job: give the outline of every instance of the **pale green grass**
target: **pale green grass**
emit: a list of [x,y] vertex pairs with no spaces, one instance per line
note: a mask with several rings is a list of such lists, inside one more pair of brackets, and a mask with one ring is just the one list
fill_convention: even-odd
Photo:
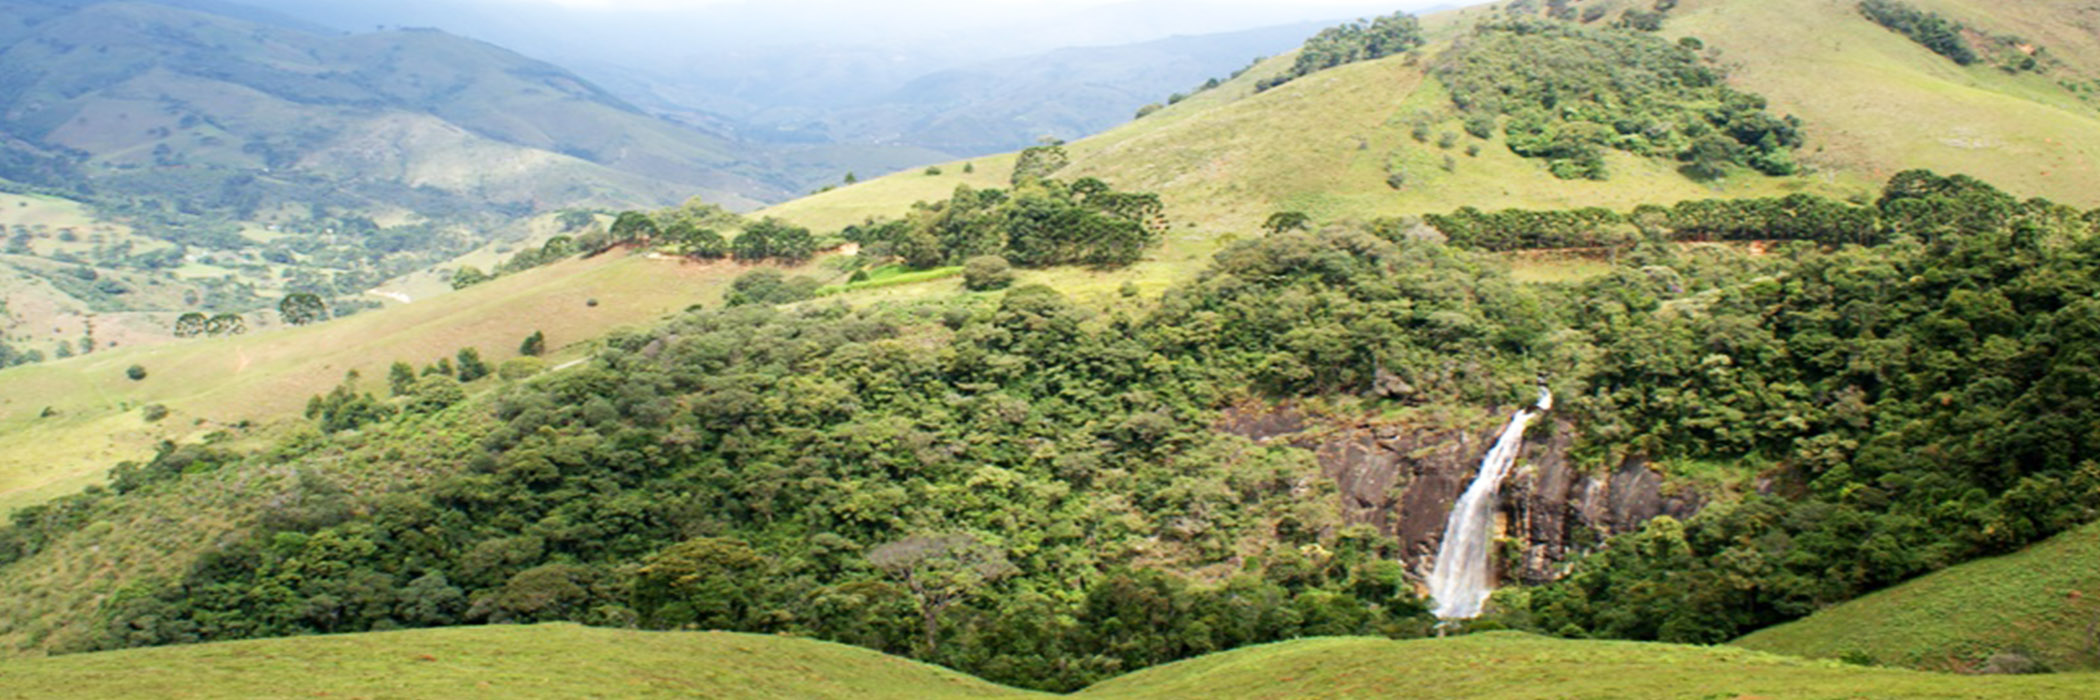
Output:
[[[787,637],[711,632],[641,632],[554,624],[438,629],[165,647],[13,661],[0,668],[0,697],[659,697],[1001,697],[1034,694],[988,683],[956,672],[854,647]],[[1793,698],[1872,697],[1943,698],[2087,698],[2097,679],[2089,674],[2012,677],[1954,676],[1809,661],[1725,647],[1556,640],[1507,631],[1446,639],[1315,638],[1251,647],[1142,670],[1082,690],[1080,697],[1185,698],[1435,697],[1440,698]]]
[[[1720,49],[1720,60],[1734,71],[1733,83],[1769,97],[1774,111],[1802,116],[1809,136],[1806,162],[1877,182],[1903,169],[1918,167],[1975,175],[2020,196],[2042,196],[2081,206],[2099,206],[2100,113],[2036,76],[2011,76],[1982,65],[1963,68],[1859,16],[1854,0],[1686,0],[1665,27],[1665,34],[1695,36]],[[2005,3],[1970,0],[1932,0],[1918,4],[2001,33],[2031,36],[2087,71],[2100,67],[2100,43],[2074,2],[2059,0]]]
[[2058,670],[2100,669],[2100,572],[2100,525],[2089,525],[2014,554],[1966,563],[1825,609],[1805,619],[1752,633],[1733,644],[1764,651],[1828,658],[1861,653],[1883,664],[1939,670],[1975,670],[1997,651],[2017,651]]
[[1116,697],[1355,698],[1360,697],[1441,698],[2089,698],[2100,678],[2092,675],[1965,677],[1899,670],[1861,668],[1720,647],[1699,647],[1645,643],[1558,640],[1511,632],[1496,632],[1455,638],[1403,641],[1357,638],[1308,639],[1236,650],[1135,672],[1088,689],[1086,696]]
[[0,666],[0,698],[268,698],[285,697],[446,698],[697,697],[726,698],[899,698],[998,697],[1028,694],[940,668],[855,647],[775,636],[706,632],[642,632],[552,624],[545,625],[454,628],[182,646],[12,661]]

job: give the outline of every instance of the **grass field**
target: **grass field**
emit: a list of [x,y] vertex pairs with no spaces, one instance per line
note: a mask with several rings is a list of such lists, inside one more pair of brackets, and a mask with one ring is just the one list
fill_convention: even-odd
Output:
[[2090,525],[2011,555],[1967,563],[1823,610],[1803,620],[1762,630],[1733,643],[1751,649],[1824,658],[1865,655],[1882,664],[1937,670],[1975,670],[1984,667],[1995,652],[2016,652],[2057,670],[2100,670],[2100,525]]
[[[552,624],[438,629],[166,647],[12,661],[0,669],[0,698],[95,697],[215,698],[222,697],[861,697],[878,698],[1003,697],[1033,695],[936,667],[849,646],[784,637],[710,632],[641,632]],[[1450,639],[1316,638],[1245,648],[1147,669],[1098,684],[1076,696],[1112,698],[1210,698],[1423,697],[1451,698],[2085,698],[2100,679],[2086,674],[2010,677],[1953,676],[1802,660],[1731,648],[1559,640],[1499,631]]]
[[554,624],[535,626],[454,628],[141,649],[8,662],[0,667],[0,698],[103,697],[209,698],[308,697],[525,697],[900,698],[991,697],[1023,694],[952,671],[849,646],[780,637],[723,633],[649,633]]

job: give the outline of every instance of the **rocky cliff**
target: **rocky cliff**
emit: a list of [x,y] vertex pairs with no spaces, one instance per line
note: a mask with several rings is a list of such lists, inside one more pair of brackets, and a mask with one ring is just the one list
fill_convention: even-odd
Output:
[[[1480,429],[1430,428],[1371,420],[1350,421],[1309,415],[1289,407],[1230,410],[1219,428],[1263,443],[1292,445],[1313,451],[1326,476],[1335,480],[1346,524],[1369,524],[1398,540],[1403,560],[1418,579],[1428,575],[1452,506],[1474,477],[1479,463],[1494,441],[1501,423],[1489,414],[1458,422],[1488,426]],[[1504,581],[1543,582],[1560,576],[1569,557],[1613,534],[1630,531],[1660,514],[1687,519],[1703,505],[1703,499],[1691,489],[1667,489],[1662,475],[1641,458],[1630,459],[1607,472],[1577,468],[1567,457],[1575,432],[1572,422],[1550,419],[1530,429],[1515,472],[1504,482],[1497,508],[1502,536],[1522,548],[1518,562],[1503,562],[1497,576]]]

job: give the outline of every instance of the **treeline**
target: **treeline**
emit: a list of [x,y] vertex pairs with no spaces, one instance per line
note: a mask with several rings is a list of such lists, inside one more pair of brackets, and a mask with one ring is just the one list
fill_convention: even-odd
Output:
[[1869,19],[1961,65],[1970,65],[1980,60],[1963,34],[1963,25],[1931,12],[1924,11],[1898,0],[1863,0],[1858,7],[1860,13]]
[[1373,60],[1408,51],[1425,43],[1417,18],[1397,11],[1392,15],[1351,22],[1322,30],[1304,43],[1291,68],[1282,74],[1257,81],[1256,92],[1263,91],[1318,71],[1355,62]]
[[1018,266],[1033,267],[1074,264],[1113,267],[1135,263],[1164,233],[1168,224],[1159,198],[1156,194],[1115,191],[1097,178],[1083,178],[1069,182],[1046,178],[1026,177],[1010,190],[958,187],[946,201],[915,204],[905,218],[850,226],[839,235],[863,246],[863,255],[896,256],[915,269],[957,264],[976,256],[998,256]]
[[1830,244],[1875,244],[1887,239],[1880,207],[1858,206],[1812,194],[1796,194],[1775,198],[1689,200],[1667,207],[1648,203],[1624,213],[1596,207],[1567,210],[1533,210],[1511,209],[1489,212],[1466,206],[1450,213],[1425,215],[1424,222],[1445,235],[1451,246],[1490,251],[1629,246],[1646,239],[1685,241],[1745,240],[1799,240]]
[[1434,73],[1450,90],[1454,105],[1466,114],[1467,129],[1484,138],[1500,119],[1512,153],[1545,161],[1553,174],[1566,179],[1608,179],[1604,151],[1614,149],[1639,155],[1677,158],[1689,175],[1704,179],[1724,176],[1730,167],[1743,166],[1774,176],[1797,172],[1791,151],[1802,144],[1799,119],[1772,116],[1763,97],[1728,87],[1723,71],[1699,59],[1696,40],[1674,44],[1644,32],[1589,27],[1546,19],[1523,17],[1482,23],[1441,57]]

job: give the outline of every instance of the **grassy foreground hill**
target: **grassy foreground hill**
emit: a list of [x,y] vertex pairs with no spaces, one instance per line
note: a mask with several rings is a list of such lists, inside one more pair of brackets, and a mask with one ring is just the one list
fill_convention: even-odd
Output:
[[[654,696],[860,698],[1003,697],[1033,695],[948,670],[850,646],[787,637],[713,632],[642,632],[552,624],[434,629],[153,648],[15,661],[0,670],[0,696],[11,697],[492,697]],[[2090,676],[1962,677],[1805,661],[1738,649],[1558,640],[1506,632],[1409,642],[1347,637],[1305,639],[1214,654],[1107,680],[1076,695],[1111,698],[1248,697],[1646,698],[1679,697],[1899,697],[2032,698],[2077,697],[2098,680]]]
[[1883,664],[1935,670],[1974,671],[1989,668],[1995,655],[2010,654],[2020,658],[2001,657],[2000,664],[2028,661],[2057,671],[2100,668],[2100,525],[2089,525],[2011,555],[1967,563],[1829,608],[1802,620],[1761,630],[1736,641],[1736,645],[1756,650],[1821,658],[1864,657]]

